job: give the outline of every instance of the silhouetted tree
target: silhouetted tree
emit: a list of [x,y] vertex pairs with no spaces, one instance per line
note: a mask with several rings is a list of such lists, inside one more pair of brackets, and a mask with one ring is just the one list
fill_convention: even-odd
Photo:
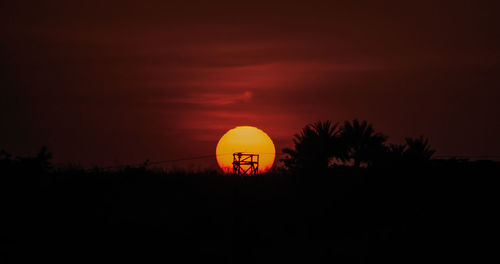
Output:
[[345,121],[340,134],[340,139],[343,145],[344,150],[341,157],[344,162],[353,160],[355,167],[359,167],[363,161],[370,163],[374,161],[380,153],[383,153],[385,149],[384,143],[388,137],[380,133],[375,133],[373,127],[365,121],[360,122],[356,119],[351,122]]
[[396,157],[402,157],[405,151],[406,151],[407,145],[405,144],[389,144],[388,149],[388,151]]
[[3,149],[1,149],[0,152],[0,159],[10,159],[11,155],[12,154],[10,154]]
[[33,171],[45,172],[49,171],[52,167],[52,165],[50,161],[52,158],[52,153],[48,152],[48,150],[46,146],[42,146],[42,147],[36,157],[16,157],[20,164],[20,166]]
[[3,149],[1,149],[0,152],[0,160],[8,162],[6,161],[10,161],[12,155],[7,152]]
[[1,151],[0,149],[0,170],[7,169],[12,165],[11,154],[2,149]]
[[406,150],[407,146],[406,144],[390,144],[384,148],[385,150],[376,157],[374,165],[378,167],[390,167],[395,166],[402,165],[404,160],[404,154]]
[[406,159],[407,159],[411,161],[426,161],[430,160],[435,151],[436,150],[432,149],[428,142],[428,138],[423,138],[425,137],[421,136],[417,138],[407,138],[405,139],[407,147],[407,148],[404,153],[405,160]]
[[286,148],[282,150],[289,156],[283,159],[282,160],[287,168],[294,169],[322,169],[327,168],[332,157],[339,156],[339,151],[341,151],[339,144],[338,135],[340,131],[337,124],[334,124],[330,121],[323,122],[319,121],[317,123],[311,124],[305,126],[300,133],[294,136],[294,149]]

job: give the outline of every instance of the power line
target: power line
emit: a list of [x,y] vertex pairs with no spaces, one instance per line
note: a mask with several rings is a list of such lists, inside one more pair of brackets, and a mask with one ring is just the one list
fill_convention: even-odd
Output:
[[[167,163],[174,162],[185,161],[201,159],[217,157],[218,156],[227,155],[229,154],[220,154],[218,155],[214,154],[210,154],[212,155],[207,155],[188,157],[176,159],[163,160],[150,162],[147,161],[143,163],[140,163],[134,164],[139,166],[145,164],[150,165]],[[121,168],[122,167],[131,166],[129,165],[119,165],[115,166],[111,166],[105,167],[103,169]]]
[[436,155],[433,157],[440,158],[500,158],[500,156],[498,155]]
[[213,154],[211,155],[205,155],[201,156],[189,157],[177,159],[164,160],[160,161],[150,162],[147,164],[159,164],[172,162],[185,161],[200,159],[216,157],[216,156],[229,155],[227,154],[223,154],[217,155]]
[[[150,162],[147,164],[158,164],[165,163],[182,161],[186,161],[200,159],[209,158],[213,157],[229,155],[233,155],[233,153],[225,153],[223,154],[215,154],[199,156],[182,158],[178,159],[173,159],[160,161]],[[271,155],[280,156],[286,153],[261,153],[258,155]]]
[[[104,167],[101,169],[107,169],[120,168],[130,166],[153,165],[168,163],[184,161],[196,160],[200,159],[213,158],[218,156],[233,155],[233,153],[224,153],[222,154],[215,154],[196,156],[182,158],[176,159],[172,159],[156,161],[151,162],[147,161],[143,163],[138,163],[130,165],[121,165]],[[474,159],[500,159],[500,155],[443,155],[435,155],[434,158],[453,158]],[[287,153],[260,153],[260,155],[275,155],[276,157],[280,156],[287,155]]]
[[[101,169],[107,169],[120,168],[130,166],[140,166],[145,164],[150,165],[154,165],[168,163],[184,161],[196,160],[200,159],[213,158],[218,156],[233,155],[233,153],[225,153],[221,154],[215,154],[196,156],[174,159],[163,160],[150,162],[147,161],[143,163],[138,163],[130,165],[121,165],[104,167]],[[286,155],[286,153],[260,153],[260,155],[272,155],[279,156]]]

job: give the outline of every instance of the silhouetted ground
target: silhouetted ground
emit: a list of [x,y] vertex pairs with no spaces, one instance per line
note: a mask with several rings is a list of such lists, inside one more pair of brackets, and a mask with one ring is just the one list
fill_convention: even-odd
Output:
[[12,164],[7,162],[1,163],[2,223],[2,246],[7,263],[51,263],[126,262],[148,263],[157,261],[239,263],[283,263],[294,261],[309,263],[333,262],[346,263],[372,263],[376,261],[399,263],[445,262],[474,260],[476,262],[494,247],[487,242],[496,223],[493,219],[496,210],[494,178],[498,177],[500,170],[499,162],[435,161],[423,166],[407,165],[396,168],[371,169],[339,167],[322,172],[294,173],[283,172],[243,178],[211,172],[201,173],[167,173],[139,168],[130,168],[118,171],[86,170],[75,168],[48,171],[39,166]]

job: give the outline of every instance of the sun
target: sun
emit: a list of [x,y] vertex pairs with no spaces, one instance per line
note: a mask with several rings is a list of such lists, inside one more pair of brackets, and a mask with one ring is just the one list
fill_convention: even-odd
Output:
[[254,154],[259,154],[259,173],[267,172],[273,165],[275,157],[275,147],[270,137],[263,131],[255,127],[249,126],[238,126],[226,132],[220,139],[216,148],[216,153],[217,161],[222,170],[227,173],[231,172],[233,167],[233,154],[238,152]]

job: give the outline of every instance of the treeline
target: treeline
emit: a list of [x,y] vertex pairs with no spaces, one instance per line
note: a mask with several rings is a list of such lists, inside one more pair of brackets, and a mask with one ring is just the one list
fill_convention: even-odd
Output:
[[[384,168],[414,166],[429,166],[436,150],[431,147],[428,138],[422,136],[414,138],[409,137],[405,138],[405,144],[391,144],[387,143],[388,136],[374,130],[373,125],[367,122],[355,119],[351,121],[345,121],[341,124],[330,121],[320,121],[305,126],[299,133],[295,134],[293,139],[294,147],[282,149],[287,156],[279,161],[284,165],[284,169],[289,172],[316,172],[335,167],[342,166],[373,168]],[[26,157],[14,156],[4,150],[0,150],[0,167],[36,171],[48,171],[56,168],[51,162],[52,155],[44,145],[35,157]],[[433,161],[434,164],[446,162],[451,163],[467,163],[467,159],[458,160],[454,159],[446,160]],[[148,168],[148,160],[141,165],[135,167],[144,169]],[[94,170],[104,169],[96,167]],[[134,166],[125,166],[130,169]],[[485,163],[494,161],[481,161]],[[274,172],[284,171],[279,169]],[[63,170],[64,167],[56,167]],[[67,165],[66,167],[76,167]]]
[[294,170],[321,170],[338,164],[359,167],[363,165],[370,167],[382,167],[407,165],[410,163],[422,165],[430,160],[435,151],[429,144],[428,139],[421,136],[417,138],[406,138],[404,144],[387,144],[386,141],[388,137],[381,133],[375,132],[373,126],[366,121],[360,121],[356,119],[352,121],[345,121],[342,125],[328,121],[325,122],[319,121],[313,124],[306,125],[300,132],[294,136],[294,149],[287,148],[282,151],[289,155],[282,160],[287,168]]
[[425,139],[408,139],[406,145],[397,146],[386,144],[386,137],[377,133],[365,122],[351,121],[339,126],[326,121],[305,127],[295,139],[295,147],[285,161],[287,168],[258,176],[242,177],[211,171],[197,173],[183,172],[170,172],[148,168],[146,164],[113,170],[98,168],[85,169],[78,166],[57,167],[52,164],[50,151],[43,147],[35,157],[18,157],[0,151],[0,192],[2,196],[2,263],[27,263],[46,261],[54,263],[123,262],[147,263],[152,262],[282,263],[287,262],[318,263],[330,262],[351,263],[423,263],[431,259],[441,262],[464,261],[480,261],[489,242],[487,237],[495,227],[496,186],[495,181],[500,172],[500,163],[491,161],[443,160],[432,159],[432,151]]

